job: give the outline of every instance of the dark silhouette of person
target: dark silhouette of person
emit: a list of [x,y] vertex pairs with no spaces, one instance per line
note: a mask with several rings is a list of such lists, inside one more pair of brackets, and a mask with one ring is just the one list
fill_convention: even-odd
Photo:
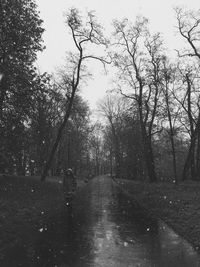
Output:
[[72,169],[68,168],[70,169],[68,169],[64,171],[63,182],[64,195],[66,196],[70,194],[72,194],[76,191],[77,183],[76,179],[73,173]]

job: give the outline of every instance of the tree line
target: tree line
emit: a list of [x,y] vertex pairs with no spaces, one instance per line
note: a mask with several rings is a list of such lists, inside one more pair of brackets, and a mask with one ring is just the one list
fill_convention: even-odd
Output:
[[[108,172],[119,177],[155,182],[161,180],[170,180],[177,184],[181,180],[189,179],[200,180],[200,138],[199,77],[199,63],[200,57],[199,44],[200,12],[176,8],[177,29],[180,35],[185,42],[185,48],[176,52],[175,59],[169,56],[161,33],[150,33],[148,19],[144,17],[137,17],[134,23],[126,19],[120,21],[116,19],[113,23],[114,32],[109,39],[104,37],[104,30],[98,22],[93,12],[88,12],[84,18],[77,9],[71,8],[65,16],[66,20],[66,25],[70,31],[76,52],[69,51],[66,61],[66,65],[60,70],[58,75],[51,75],[47,73],[40,73],[35,66],[38,52],[44,49],[42,38],[44,30],[37,6],[33,0],[12,1],[2,0],[0,6],[0,173],[15,173],[19,175],[40,175],[43,181],[47,175],[59,175],[64,168],[71,167],[79,174],[98,174],[102,172]],[[106,123],[91,123],[90,118],[91,112],[87,103],[80,95],[80,86],[84,90],[84,81],[88,79],[90,75],[87,66],[89,60],[96,61],[105,66],[110,64],[115,71],[116,77],[112,92],[99,103],[99,111],[106,119]],[[103,57],[95,53],[100,45],[106,51]]]
[[149,29],[149,23],[146,17],[137,17],[134,24],[127,19],[114,21],[113,48],[113,63],[116,69],[117,77],[115,86],[112,91],[122,96],[114,99],[112,95],[108,97],[100,104],[100,108],[107,120],[105,139],[110,144],[109,153],[115,160],[115,176],[120,177],[131,177],[147,179],[151,182],[162,180],[170,180],[177,184],[179,180],[191,179],[196,180],[200,179],[200,134],[199,77],[200,49],[199,45],[200,11],[190,11],[179,8],[175,8],[178,32],[185,42],[185,47],[182,51],[178,51],[175,58],[170,57],[164,43],[161,33],[151,33]]

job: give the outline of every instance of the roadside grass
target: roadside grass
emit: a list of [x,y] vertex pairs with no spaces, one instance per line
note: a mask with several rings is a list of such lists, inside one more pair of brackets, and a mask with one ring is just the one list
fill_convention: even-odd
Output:
[[200,183],[196,182],[186,182],[182,183],[177,186],[173,184],[167,183],[163,183],[153,184],[143,183],[127,180],[117,180],[120,186],[129,193],[133,199],[134,199],[143,207],[153,216],[161,219],[174,229],[180,235],[191,243],[196,250],[200,250]]
[[[45,222],[52,216],[56,217],[61,213],[63,206],[62,184],[59,182],[59,178],[53,179],[49,179],[45,182],[40,182],[39,177],[29,177],[7,176],[0,176],[0,259],[4,258],[7,249],[11,249],[15,247],[16,244],[23,247],[31,247],[40,234],[44,229]],[[79,181],[79,186],[83,184],[83,182]]]

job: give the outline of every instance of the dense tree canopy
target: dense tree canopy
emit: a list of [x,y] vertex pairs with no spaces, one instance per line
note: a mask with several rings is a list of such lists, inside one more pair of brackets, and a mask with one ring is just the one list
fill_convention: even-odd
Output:
[[42,27],[42,21],[39,16],[35,2],[27,0],[18,1],[10,1],[4,0],[0,2],[0,88],[0,130],[1,134],[0,147],[0,154],[3,159],[1,165],[5,165],[5,162],[9,163],[11,170],[15,161],[19,161],[22,156],[22,151],[26,145],[26,128],[25,123],[28,123],[31,110],[34,105],[34,95],[36,90],[38,90],[37,81],[39,77],[34,66],[37,56],[37,52],[43,50],[42,39],[42,34],[44,30]]
[[[0,88],[1,88],[0,95],[0,117],[2,120],[3,113],[3,109],[10,108],[10,105],[14,107],[20,100],[22,102],[18,105],[22,112],[25,108],[23,105],[28,99],[25,98],[30,97],[30,92],[33,86],[35,71],[33,64],[36,60],[37,52],[43,49],[41,36],[44,30],[42,27],[42,21],[39,17],[34,1],[25,0],[9,1],[3,0],[0,4],[0,71],[1,75]],[[15,110],[19,112],[20,109]]]

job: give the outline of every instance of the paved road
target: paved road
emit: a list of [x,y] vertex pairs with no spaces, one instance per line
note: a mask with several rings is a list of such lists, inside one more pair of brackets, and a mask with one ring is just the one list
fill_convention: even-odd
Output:
[[[184,241],[164,224],[149,217],[125,196],[111,179],[104,176],[102,176],[94,179],[78,193],[72,218],[68,216],[66,210],[56,218],[52,219],[46,226],[46,231],[43,232],[40,239],[36,245],[32,258],[35,258],[27,267],[33,266],[44,267],[111,267],[127,267],[131,266],[138,267],[185,267],[196,267],[200,266],[200,261],[199,257],[189,244]],[[21,266],[16,264],[15,266]]]

